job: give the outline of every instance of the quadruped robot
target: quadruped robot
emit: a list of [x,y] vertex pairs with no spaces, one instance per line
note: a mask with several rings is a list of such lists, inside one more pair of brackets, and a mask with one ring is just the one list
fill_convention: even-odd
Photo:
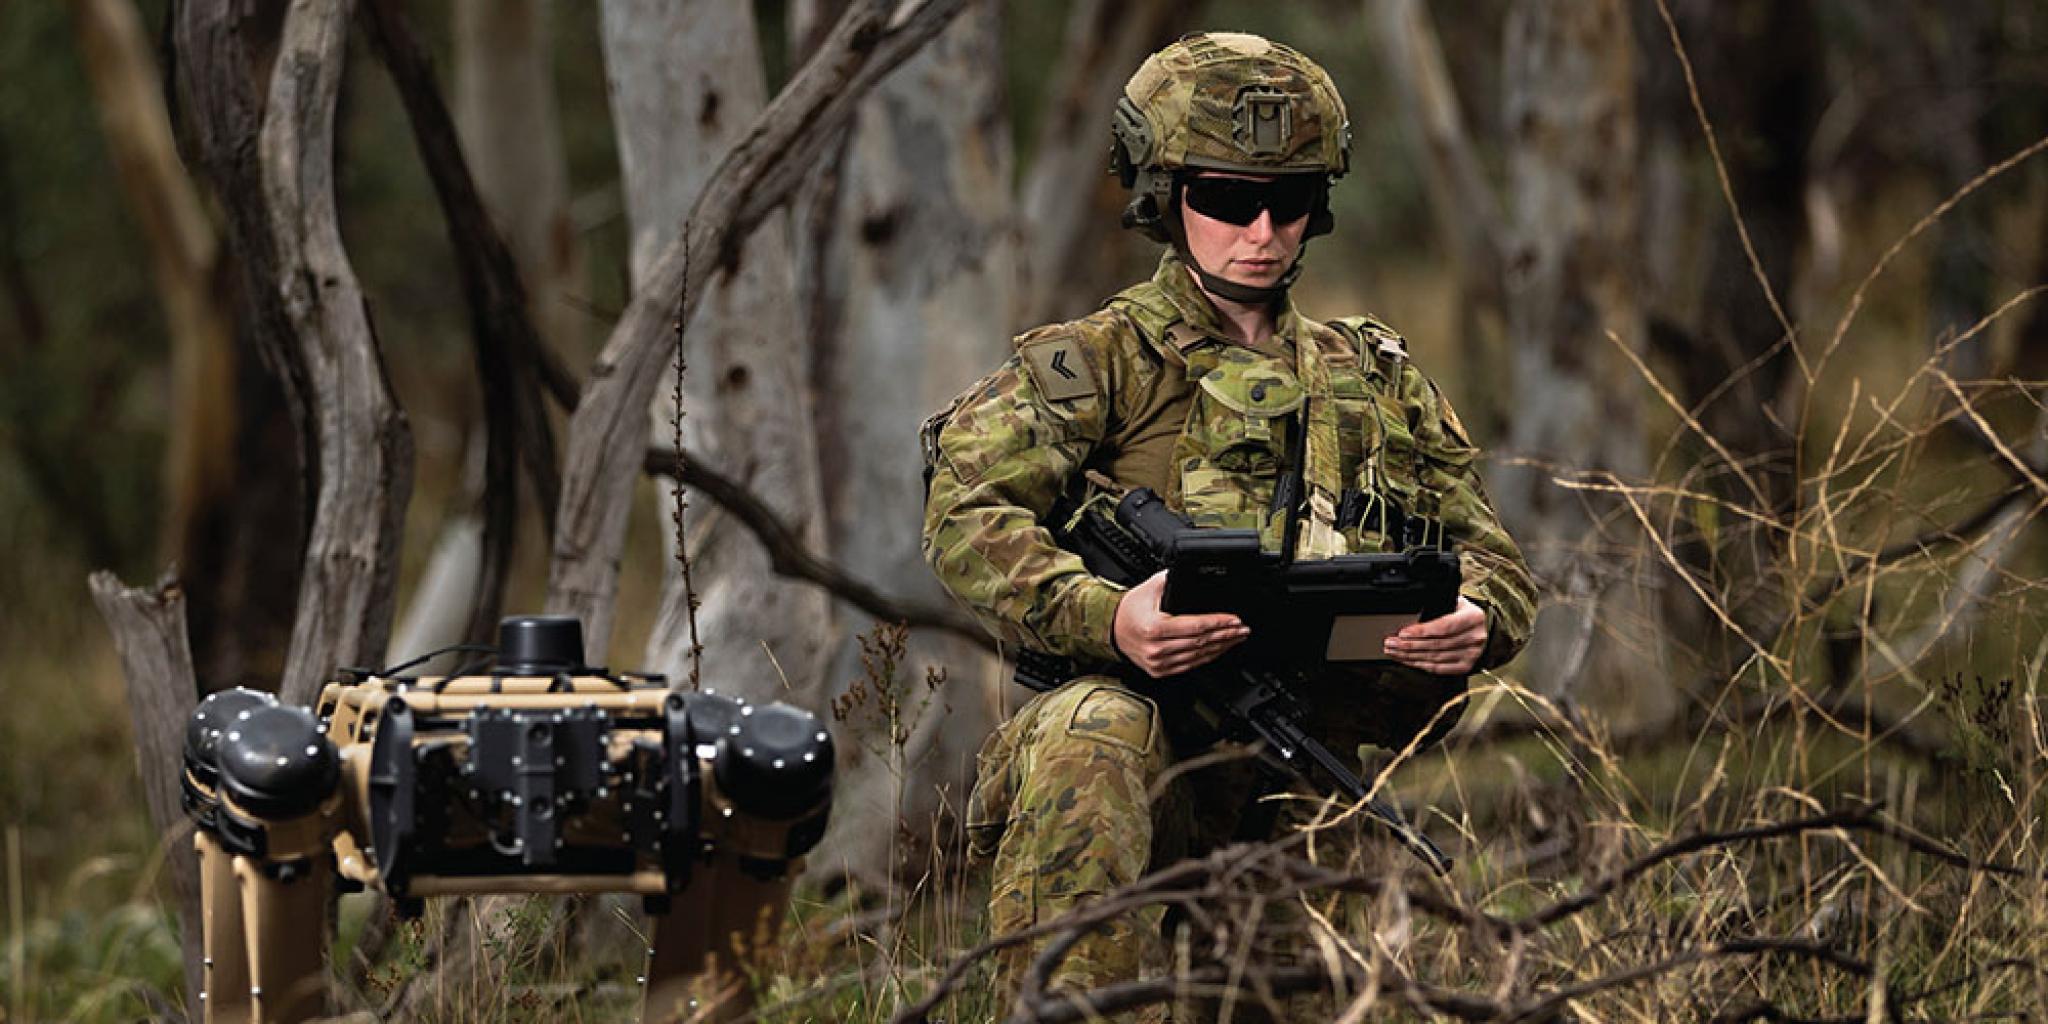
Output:
[[216,693],[203,700],[188,723],[184,747],[183,802],[196,825],[203,911],[205,1020],[210,1024],[271,1024],[304,1020],[325,1013],[324,955],[334,894],[369,887],[392,897],[400,915],[418,915],[425,897],[442,895],[627,893],[641,895],[654,923],[641,1012],[644,1022],[704,1014],[692,998],[717,987],[773,941],[800,858],[817,844],[828,820],[833,764],[833,741],[816,715],[781,703],[758,705],[716,693],[671,691],[660,677],[584,666],[580,622],[570,617],[517,617],[502,621],[497,648],[459,648],[489,657],[441,677],[403,674],[432,657],[326,684],[314,710],[281,704],[268,694],[243,688]]

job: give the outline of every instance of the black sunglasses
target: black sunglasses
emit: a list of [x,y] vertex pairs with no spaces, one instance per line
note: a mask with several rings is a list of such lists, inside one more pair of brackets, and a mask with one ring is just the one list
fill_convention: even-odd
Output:
[[1247,226],[1254,222],[1262,210],[1270,212],[1275,225],[1291,223],[1310,214],[1321,196],[1324,184],[1318,175],[1287,175],[1270,180],[1212,177],[1193,177],[1184,182],[1183,199],[1188,206],[1207,217],[1237,226]]

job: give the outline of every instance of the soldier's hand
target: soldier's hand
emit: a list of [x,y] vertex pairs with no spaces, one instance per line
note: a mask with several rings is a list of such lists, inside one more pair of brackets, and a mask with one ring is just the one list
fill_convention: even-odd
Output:
[[1385,643],[1385,652],[1397,663],[1439,675],[1460,676],[1469,674],[1481,656],[1488,637],[1487,618],[1484,610],[1461,595],[1455,609],[1449,614],[1405,626]]
[[1125,658],[1156,679],[1188,671],[1210,662],[1249,636],[1249,629],[1233,614],[1172,615],[1160,610],[1166,574],[1163,570],[1125,593],[1114,614],[1113,631],[1116,646]]

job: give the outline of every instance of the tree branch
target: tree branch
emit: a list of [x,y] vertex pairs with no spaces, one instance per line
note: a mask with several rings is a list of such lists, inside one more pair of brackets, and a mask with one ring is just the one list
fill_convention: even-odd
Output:
[[729,152],[696,200],[682,236],[663,250],[609,338],[571,423],[563,492],[553,541],[547,604],[551,612],[576,615],[584,622],[589,657],[602,661],[609,642],[632,480],[642,467],[647,438],[646,410],[665,363],[672,324],[688,322],[711,277],[732,260],[746,234],[789,197],[861,97],[880,78],[936,34],[961,8],[965,0],[926,0],[895,24],[884,24],[885,2],[863,0],[850,6],[819,49],[761,115],[745,138]]
[[423,162],[439,198],[470,315],[474,356],[483,398],[486,449],[483,496],[484,561],[465,638],[475,642],[487,638],[498,620],[517,527],[519,465],[523,463],[546,527],[552,533],[560,487],[556,448],[542,393],[546,346],[531,318],[526,291],[514,255],[488,215],[459,144],[454,124],[437,86],[429,60],[398,5],[389,0],[372,0],[365,9],[370,38],[399,92]]
[[809,581],[879,620],[947,631],[969,640],[994,653],[999,653],[991,636],[969,618],[951,609],[914,602],[902,602],[884,595],[837,565],[808,550],[799,531],[785,522],[743,484],[707,466],[700,457],[685,450],[679,460],[675,451],[654,446],[646,451],[642,467],[647,474],[671,478],[706,495],[731,514],[753,533],[770,557],[772,569],[779,575]]

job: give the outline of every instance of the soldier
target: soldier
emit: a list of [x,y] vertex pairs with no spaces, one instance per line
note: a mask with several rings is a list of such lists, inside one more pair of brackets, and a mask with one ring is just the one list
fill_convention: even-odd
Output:
[[[1496,519],[1473,465],[1475,449],[1440,391],[1409,361],[1401,336],[1370,316],[1319,323],[1300,314],[1288,296],[1307,239],[1332,229],[1327,188],[1347,170],[1349,134],[1343,103],[1326,72],[1296,51],[1253,35],[1215,33],[1190,35],[1148,58],[1128,82],[1113,115],[1113,161],[1132,197],[1122,221],[1168,247],[1152,279],[1121,292],[1094,314],[1020,335],[1014,356],[925,424],[929,488],[923,551],[941,580],[1002,640],[1075,659],[1090,671],[1027,702],[984,746],[966,823],[976,854],[994,857],[990,931],[998,935],[1045,921],[1177,857],[1277,828],[1253,803],[1260,786],[1249,773],[1207,769],[1154,791],[1171,764],[1200,751],[1176,748],[1167,678],[1208,663],[1249,635],[1235,616],[1162,613],[1163,573],[1128,590],[1094,576],[1050,539],[1048,513],[1092,487],[1150,487],[1199,526],[1256,528],[1275,550],[1289,510],[1273,509],[1275,481],[1295,450],[1306,454],[1297,558],[1399,549],[1389,515],[1358,515],[1356,509],[1395,508],[1436,521],[1464,555],[1462,592],[1454,613],[1406,627],[1386,644],[1389,666],[1333,672],[1310,694],[1331,748],[1345,753],[1367,742],[1398,750],[1415,738],[1473,671],[1505,663],[1525,644],[1534,614],[1535,592],[1519,550]],[[1158,947],[1157,920],[1123,920],[1080,941],[1053,977],[1075,991],[1133,978]],[[1017,948],[998,961],[1000,990],[1013,994],[1036,948]]]

